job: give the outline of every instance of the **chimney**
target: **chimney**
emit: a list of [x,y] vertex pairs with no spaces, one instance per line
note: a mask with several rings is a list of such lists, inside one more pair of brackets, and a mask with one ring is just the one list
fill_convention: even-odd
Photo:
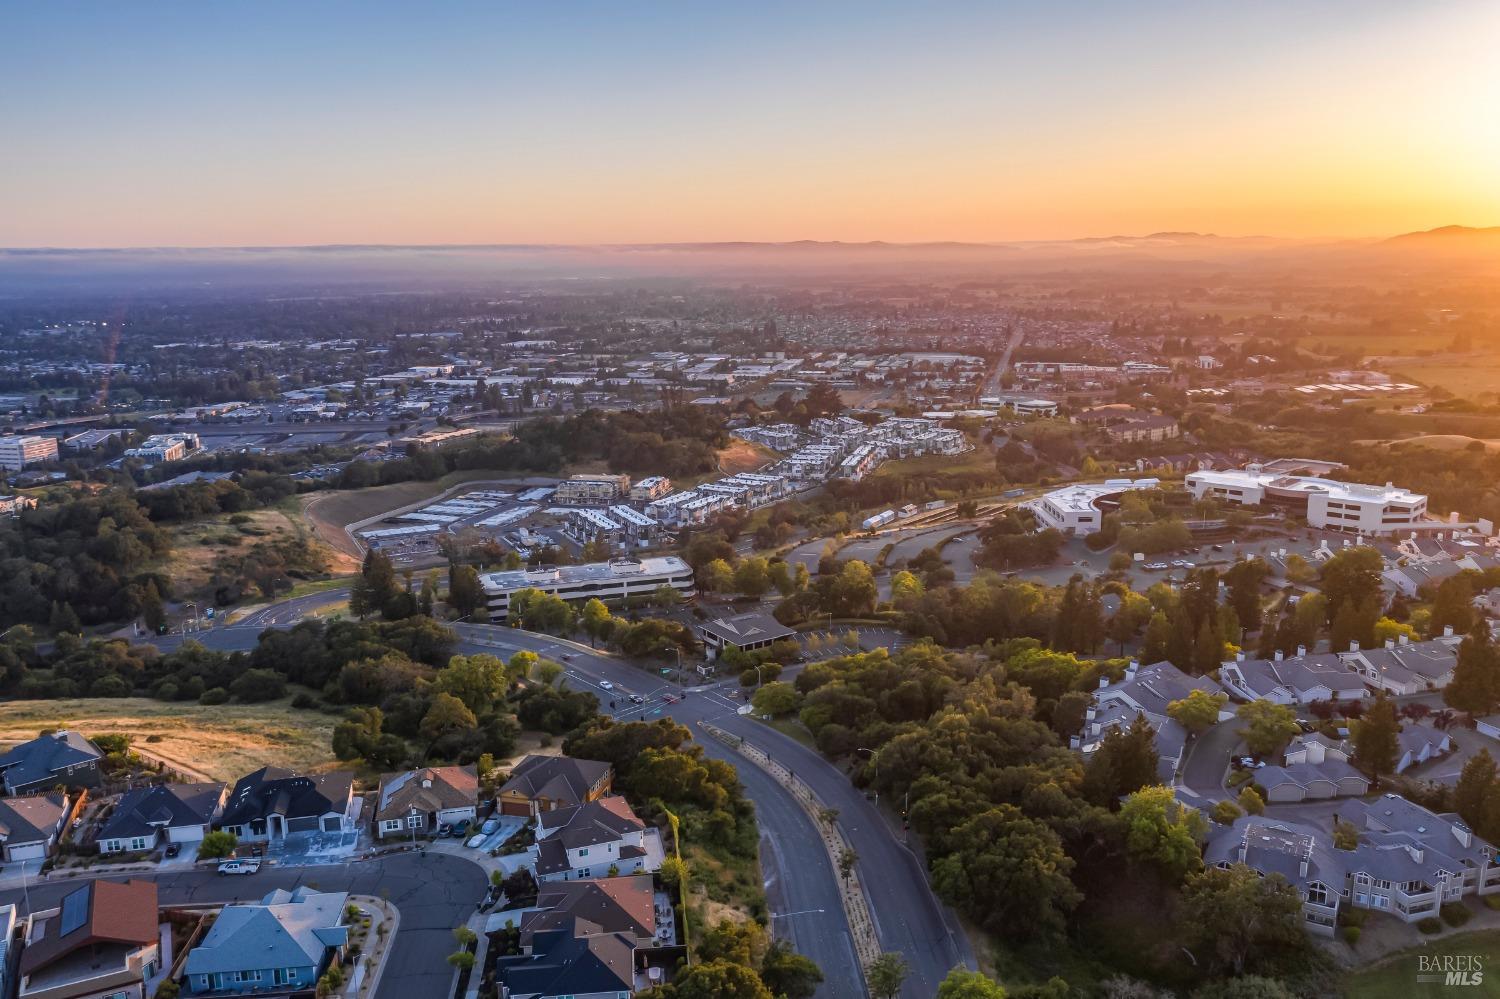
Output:
[[1297,647],[1296,657],[1300,658],[1305,657],[1307,653],[1307,649],[1305,645],[1299,644]]
[[1312,847],[1310,842],[1300,857],[1299,868],[1299,877],[1307,877],[1309,870],[1309,864]]
[[1139,668],[1139,664],[1136,660],[1131,660],[1128,665],[1125,674],[1126,678],[1133,678],[1137,673]]
[[421,786],[424,788],[431,788],[433,783],[431,777],[424,777],[421,782]]
[[1410,640],[1408,634],[1403,633],[1398,636],[1398,644],[1402,646],[1408,645]]
[[1244,662],[1246,659],[1246,653],[1242,650],[1235,653],[1235,662]]
[[1357,641],[1351,641],[1349,645],[1349,652],[1356,653],[1360,651],[1360,643]]
[[1450,638],[1454,636],[1454,629],[1452,625],[1445,625],[1444,628],[1443,637]]
[[1109,679],[1107,675],[1101,675],[1099,678],[1098,688],[1102,690],[1107,688],[1109,685]]
[[1279,649],[1274,652],[1274,661],[1279,662],[1283,661],[1283,652]]
[[1394,650],[1396,646],[1396,640],[1393,638],[1387,638],[1384,643],[1384,647],[1388,650]]

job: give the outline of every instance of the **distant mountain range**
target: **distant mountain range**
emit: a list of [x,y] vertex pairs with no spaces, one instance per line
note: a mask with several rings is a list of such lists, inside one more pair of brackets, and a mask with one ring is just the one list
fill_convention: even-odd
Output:
[[746,241],[595,245],[335,245],[294,247],[148,248],[124,249],[0,248],[0,293],[21,294],[39,290],[197,288],[205,292],[273,287],[404,287],[465,286],[505,279],[630,277],[799,280],[993,278],[1008,274],[1089,273],[1209,275],[1235,271],[1359,277],[1383,274],[1500,274],[1500,229],[1451,225],[1382,239],[1295,239],[1266,236],[1234,236],[1172,231],[1048,241],[898,243],[823,241],[754,242]]

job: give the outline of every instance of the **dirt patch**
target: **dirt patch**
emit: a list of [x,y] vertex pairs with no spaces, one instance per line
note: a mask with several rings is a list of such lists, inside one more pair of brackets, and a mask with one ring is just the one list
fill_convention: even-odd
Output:
[[737,438],[732,438],[729,446],[717,452],[719,469],[729,475],[758,470],[777,459],[777,454],[769,448]]
[[[43,729],[72,728],[89,735],[119,733],[131,736],[133,744],[152,757],[219,780],[232,781],[268,764],[306,772],[335,767],[329,743],[336,718],[316,711],[292,710],[287,699],[258,705],[203,706],[191,703],[165,702],[142,698],[11,701],[0,705],[0,743],[13,744],[34,738]],[[147,742],[148,737],[159,737],[159,741]]]

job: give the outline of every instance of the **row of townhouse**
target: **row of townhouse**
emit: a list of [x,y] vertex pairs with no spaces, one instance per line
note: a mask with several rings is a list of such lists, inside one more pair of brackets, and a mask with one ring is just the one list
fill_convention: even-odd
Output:
[[1404,636],[1386,641],[1380,648],[1364,649],[1354,642],[1346,652],[1310,654],[1300,645],[1295,655],[1287,656],[1278,653],[1270,660],[1246,658],[1242,652],[1220,666],[1219,678],[1231,695],[1242,700],[1267,700],[1280,704],[1303,704],[1329,700],[1338,701],[1357,700],[1380,690],[1393,695],[1407,695],[1444,688],[1452,679],[1462,638],[1447,628],[1443,637],[1414,642]]
[[1407,923],[1438,915],[1441,905],[1474,895],[1485,896],[1500,891],[1500,873],[1495,847],[1476,836],[1456,814],[1438,814],[1393,793],[1369,802],[1353,800],[1340,804],[1336,815],[1354,826],[1359,838],[1354,850],[1336,849],[1328,826],[1261,816],[1244,816],[1228,826],[1215,826],[1204,849],[1205,864],[1222,867],[1243,863],[1265,876],[1280,875],[1296,888],[1303,899],[1304,925],[1309,932],[1332,937],[1342,906],[1386,912]]

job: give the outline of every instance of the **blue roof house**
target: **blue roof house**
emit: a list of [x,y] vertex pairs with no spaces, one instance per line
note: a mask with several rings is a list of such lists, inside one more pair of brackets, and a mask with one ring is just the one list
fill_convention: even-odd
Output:
[[269,892],[261,902],[227,904],[201,943],[190,952],[184,966],[183,990],[185,995],[243,995],[281,990],[312,989],[328,964],[342,952],[348,940],[348,928],[344,923],[348,893],[322,892],[300,887],[290,892],[279,889]]

